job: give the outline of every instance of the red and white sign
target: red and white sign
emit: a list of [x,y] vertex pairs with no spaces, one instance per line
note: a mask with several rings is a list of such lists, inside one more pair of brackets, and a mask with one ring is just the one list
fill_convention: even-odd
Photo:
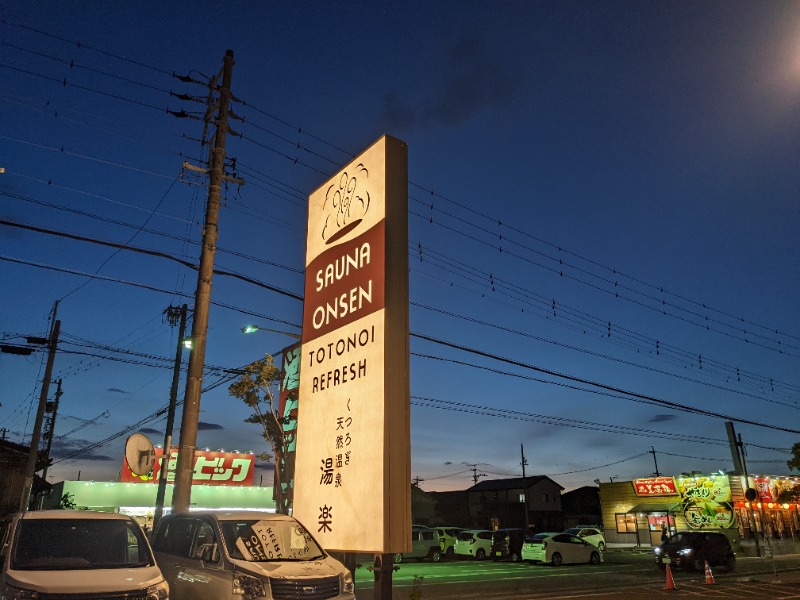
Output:
[[[217,452],[196,450],[194,460],[194,469],[192,485],[241,486],[252,486],[254,482],[255,455],[227,452]],[[163,448],[155,448],[156,460],[152,471],[146,475],[140,476],[133,473],[124,459],[120,477],[120,482],[143,483],[158,483],[163,457]],[[177,464],[178,449],[172,449],[169,454],[167,483],[174,483],[174,475]]]
[[634,489],[637,496],[642,496],[646,497],[655,496],[669,496],[678,494],[677,487],[672,477],[657,477],[653,478],[634,479],[633,483]]

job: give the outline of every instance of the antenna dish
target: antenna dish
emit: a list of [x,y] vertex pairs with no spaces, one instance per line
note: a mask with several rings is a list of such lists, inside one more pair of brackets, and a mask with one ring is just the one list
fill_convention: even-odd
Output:
[[139,476],[147,475],[152,471],[155,461],[155,453],[154,446],[148,437],[140,433],[135,433],[127,438],[125,448],[125,457],[128,465],[132,473]]

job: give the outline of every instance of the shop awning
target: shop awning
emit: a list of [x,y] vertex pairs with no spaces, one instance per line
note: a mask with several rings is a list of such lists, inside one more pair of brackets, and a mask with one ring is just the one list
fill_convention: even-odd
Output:
[[662,512],[677,512],[681,507],[680,503],[674,503],[668,502],[666,503],[645,503],[637,504],[627,511],[628,514],[637,513]]

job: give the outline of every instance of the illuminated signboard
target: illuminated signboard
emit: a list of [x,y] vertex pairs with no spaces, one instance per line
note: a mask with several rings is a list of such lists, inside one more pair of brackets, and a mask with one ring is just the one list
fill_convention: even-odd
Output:
[[274,484],[276,504],[282,514],[291,514],[293,501],[295,464],[296,438],[301,352],[301,347],[299,343],[288,348],[283,352],[281,368],[281,377],[279,391],[279,412],[283,434],[284,444],[280,457],[276,457],[278,463],[275,472],[275,479]]
[[[800,492],[800,487],[796,479],[780,478],[775,478],[763,476],[756,476],[751,478],[754,483],[754,487],[757,491],[759,501],[768,503],[773,502],[778,502],[782,495],[789,491],[795,491]],[[786,498],[782,500],[786,503]]]
[[[255,455],[220,451],[216,452],[196,450],[195,453],[192,485],[239,486],[252,486],[254,482]],[[120,476],[120,482],[143,483],[158,483],[163,456],[163,448],[155,448],[156,460],[152,471],[148,475],[139,476],[133,474],[124,458]],[[174,448],[169,453],[167,483],[174,483],[174,475],[177,464],[178,449]]]
[[633,481],[634,490],[637,496],[643,497],[652,496],[662,496],[677,495],[677,488],[673,477],[655,477],[649,478],[637,479]]
[[734,516],[729,479],[727,475],[712,474],[708,476],[676,478],[684,515],[687,525],[692,529],[729,528],[734,524]]
[[410,418],[408,325],[407,144],[385,135],[309,196],[309,207],[301,368],[293,513],[326,549],[382,553],[404,552],[411,549],[410,480]]

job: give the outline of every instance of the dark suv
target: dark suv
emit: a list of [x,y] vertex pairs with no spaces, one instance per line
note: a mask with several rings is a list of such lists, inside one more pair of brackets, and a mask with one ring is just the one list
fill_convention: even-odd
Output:
[[521,551],[526,535],[525,529],[499,529],[493,533],[491,550],[490,554],[493,560],[509,559],[514,562],[521,560]]
[[675,568],[681,567],[688,570],[693,569],[703,572],[706,560],[712,566],[724,566],[729,571],[735,570],[736,560],[728,538],[722,533],[716,532],[698,531],[696,532],[681,532],[671,536],[660,546],[654,549],[654,556],[656,564],[661,568],[668,563]]

